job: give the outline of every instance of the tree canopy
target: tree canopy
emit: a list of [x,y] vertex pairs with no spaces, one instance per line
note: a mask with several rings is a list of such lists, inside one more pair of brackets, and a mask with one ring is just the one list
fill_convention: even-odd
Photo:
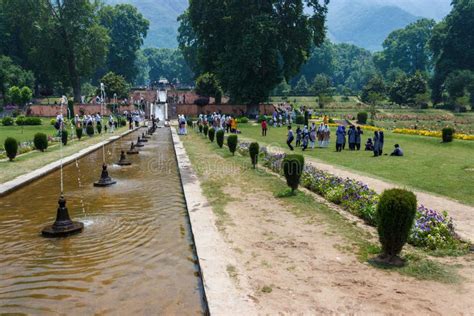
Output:
[[[284,78],[288,80],[297,74],[302,64],[307,60],[312,43],[318,46],[323,42],[325,34],[325,21],[328,0],[300,0],[280,1],[276,0],[258,1],[244,1],[192,0],[187,13],[180,17],[181,26],[180,46],[189,65],[202,73],[207,72],[214,73],[225,91],[229,93],[233,101],[256,104],[267,99],[270,91],[278,85]],[[305,5],[313,9],[313,15],[303,14]]]

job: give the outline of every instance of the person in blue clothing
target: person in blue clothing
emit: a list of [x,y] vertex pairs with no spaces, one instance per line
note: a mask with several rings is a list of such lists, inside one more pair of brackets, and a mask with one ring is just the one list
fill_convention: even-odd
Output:
[[338,126],[336,133],[336,150],[337,152],[341,152],[344,146],[345,142],[345,137],[346,135],[344,126]]
[[392,152],[390,156],[397,156],[399,157],[404,156],[404,152],[403,151],[400,147],[399,144],[395,144],[394,146],[395,148],[393,152]]
[[301,143],[302,136],[302,132],[300,126],[297,126],[296,133],[296,147],[299,147]]
[[294,139],[294,134],[291,126],[288,126],[287,143],[287,144],[291,151],[295,150],[294,149],[292,145],[292,143]]
[[349,149],[352,151],[354,151],[356,147],[356,130],[354,125],[351,125],[348,131],[348,135]]
[[379,155],[381,156],[383,154],[384,140],[384,133],[383,131],[379,131],[379,139],[380,143],[379,148]]
[[356,129],[356,143],[355,145],[357,150],[359,151],[361,147],[361,136],[363,133],[363,132],[360,127],[359,125]]

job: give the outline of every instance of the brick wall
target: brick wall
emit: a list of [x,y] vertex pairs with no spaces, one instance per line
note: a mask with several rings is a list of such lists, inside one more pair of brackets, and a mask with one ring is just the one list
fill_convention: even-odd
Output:
[[[60,113],[61,109],[60,105],[32,105],[30,108],[31,112],[29,115],[33,116],[48,117],[55,117]],[[101,106],[93,104],[78,104],[74,106],[74,114],[80,114],[82,110],[86,114],[91,115],[89,114],[101,113]],[[119,112],[128,111],[134,111],[136,107],[132,106],[119,106]],[[103,115],[108,115],[112,112],[105,106]],[[66,115],[67,113],[67,106],[63,106],[63,114]]]

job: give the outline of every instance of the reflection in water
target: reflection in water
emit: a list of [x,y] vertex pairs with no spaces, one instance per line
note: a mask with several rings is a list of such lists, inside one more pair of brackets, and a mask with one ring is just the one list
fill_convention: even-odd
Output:
[[130,146],[130,140],[137,138],[137,132],[107,147],[110,175],[119,182],[110,188],[94,188],[92,184],[100,174],[102,158],[101,149],[65,168],[65,194],[71,219],[82,221],[85,225],[84,233],[64,239],[47,239],[40,236],[41,229],[47,224],[54,222],[59,194],[59,171],[51,174],[7,196],[0,199],[0,313],[16,312],[38,314],[104,314],[165,314],[199,314],[203,312],[203,307],[200,281],[196,274],[186,211],[169,130],[160,128],[138,155],[130,156],[132,166],[122,168],[111,164],[118,160],[121,148],[125,149]]

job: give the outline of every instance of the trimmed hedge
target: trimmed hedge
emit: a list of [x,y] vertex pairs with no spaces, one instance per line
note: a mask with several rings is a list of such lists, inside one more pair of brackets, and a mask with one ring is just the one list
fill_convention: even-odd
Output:
[[287,184],[291,189],[293,193],[298,188],[303,171],[304,165],[304,157],[301,155],[294,154],[292,155],[286,155],[282,162],[283,172],[287,182]]
[[7,116],[2,119],[2,125],[5,126],[12,126],[14,123],[14,119],[11,117]]
[[225,134],[224,130],[218,130],[216,133],[216,141],[219,147],[222,148],[224,143],[224,136]]
[[75,133],[76,131],[76,135],[79,141],[82,137],[83,133],[83,129],[79,127],[80,128],[76,128]]
[[443,142],[447,143],[448,142],[452,142],[454,137],[455,131],[454,129],[450,127],[447,127],[442,129],[442,138]]
[[254,170],[255,169],[258,162],[259,148],[259,144],[256,142],[254,142],[250,144],[249,149],[249,153]]
[[359,112],[357,115],[357,123],[360,124],[366,124],[367,122],[368,117],[368,113],[366,112]]
[[92,137],[94,134],[94,129],[92,125],[87,125],[86,130],[87,135],[90,137]]
[[102,124],[99,122],[97,122],[96,126],[98,134],[101,134],[102,128]]
[[235,152],[237,147],[238,139],[237,135],[233,134],[231,135],[229,135],[227,139],[227,144],[229,148],[229,151],[233,154],[231,155],[235,155]]
[[417,208],[417,199],[414,193],[401,189],[390,189],[383,192],[377,207],[378,230],[379,238],[383,252],[379,258],[387,263],[394,263],[397,259],[401,251],[409,236],[410,231],[413,226]]
[[33,126],[42,125],[42,120],[38,117],[32,117],[18,116],[15,121],[16,125],[21,126]]
[[203,125],[200,124],[198,127],[199,131],[199,133],[203,133]]
[[215,137],[215,130],[214,128],[210,128],[208,132],[208,137],[211,142],[213,142]]
[[237,123],[248,123],[249,121],[250,120],[246,117],[241,117],[236,119]]
[[48,139],[46,134],[42,133],[36,133],[34,136],[34,145],[36,149],[42,151],[40,152],[44,152],[47,149],[48,145]]
[[208,125],[204,125],[203,130],[204,136],[207,137],[209,129],[209,126]]
[[63,129],[61,133],[61,137],[62,143],[65,147],[66,146],[68,141],[68,131],[64,129]]
[[296,124],[300,125],[304,125],[305,121],[305,119],[303,115],[297,115],[295,121]]
[[7,137],[4,143],[4,147],[7,154],[7,156],[9,159],[9,161],[13,161],[13,160],[16,156],[18,152],[18,144],[17,140],[11,137]]

